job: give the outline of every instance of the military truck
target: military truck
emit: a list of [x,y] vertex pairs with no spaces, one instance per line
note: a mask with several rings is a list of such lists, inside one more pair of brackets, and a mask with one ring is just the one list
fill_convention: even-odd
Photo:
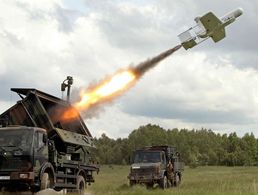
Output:
[[176,148],[171,146],[151,146],[136,150],[133,153],[132,162],[130,172],[128,177],[130,186],[137,184],[146,184],[147,187],[153,187],[154,184],[158,184],[162,189],[172,186],[178,186],[182,179],[182,172],[184,169],[184,163],[180,159],[180,155]]
[[[94,163],[90,156],[90,150],[94,147],[92,135],[86,126],[80,115],[68,102],[38,90],[25,88],[13,88],[11,90],[17,93],[21,98],[16,104],[4,112],[0,116],[1,121],[0,136],[0,189],[8,191],[27,191],[25,190],[37,191],[49,188],[59,190],[63,188],[76,190],[83,194],[87,184],[94,182],[93,173],[99,171],[98,165]],[[76,114],[71,119],[64,117],[64,113],[69,110]]]

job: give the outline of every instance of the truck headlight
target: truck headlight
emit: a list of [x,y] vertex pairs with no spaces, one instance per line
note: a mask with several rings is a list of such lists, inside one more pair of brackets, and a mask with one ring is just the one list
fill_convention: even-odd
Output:
[[29,178],[29,177],[28,173],[23,173],[19,174],[19,176],[21,179],[25,179]]

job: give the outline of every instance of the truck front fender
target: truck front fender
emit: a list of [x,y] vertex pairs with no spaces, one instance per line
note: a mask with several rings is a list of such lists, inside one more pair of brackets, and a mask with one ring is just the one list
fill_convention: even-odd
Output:
[[167,176],[167,174],[166,170],[161,170],[160,172],[160,176],[163,177],[164,175]]
[[53,177],[54,183],[56,182],[56,177],[54,169],[51,163],[47,162],[45,162],[41,167],[39,174],[39,178],[41,179],[43,175],[43,174],[47,172],[48,173]]
[[86,181],[87,176],[85,175],[87,175],[85,170],[81,169],[79,169],[77,173],[77,176],[83,176]]

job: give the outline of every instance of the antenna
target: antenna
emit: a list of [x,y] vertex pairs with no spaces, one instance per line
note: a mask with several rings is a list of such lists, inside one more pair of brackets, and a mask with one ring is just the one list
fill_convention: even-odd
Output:
[[62,82],[61,87],[61,91],[64,92],[67,86],[67,101],[70,102],[70,92],[71,86],[73,83],[73,77],[71,76],[67,76],[67,78]]

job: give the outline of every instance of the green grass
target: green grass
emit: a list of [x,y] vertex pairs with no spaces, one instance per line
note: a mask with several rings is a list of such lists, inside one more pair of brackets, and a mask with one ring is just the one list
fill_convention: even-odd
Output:
[[[87,195],[157,195],[162,194],[167,195],[175,194],[186,195],[190,195],[194,194],[203,195],[240,194],[258,194],[258,167],[200,167],[193,169],[186,167],[183,173],[183,179],[181,184],[179,187],[162,190],[156,186],[152,189],[148,189],[144,186],[139,186],[129,187],[128,182],[127,176],[129,172],[130,166],[115,166],[111,167],[107,166],[102,166],[99,174],[95,176],[96,181],[91,186],[87,186]],[[70,193],[74,195],[76,193]]]
[[199,167],[194,169],[186,168],[183,174],[183,179],[181,185],[177,188],[171,188],[166,190],[162,190],[155,186],[154,189],[147,189],[143,186],[129,187],[127,177],[129,170],[129,166],[113,166],[113,168],[106,166],[102,166],[99,175],[95,175],[96,182],[91,185],[87,189],[91,195],[100,195],[104,194],[111,195],[116,195],[120,194],[124,195],[128,194],[132,195],[145,194],[151,195],[162,194],[204,194],[202,195],[211,194],[258,194],[258,167]]

